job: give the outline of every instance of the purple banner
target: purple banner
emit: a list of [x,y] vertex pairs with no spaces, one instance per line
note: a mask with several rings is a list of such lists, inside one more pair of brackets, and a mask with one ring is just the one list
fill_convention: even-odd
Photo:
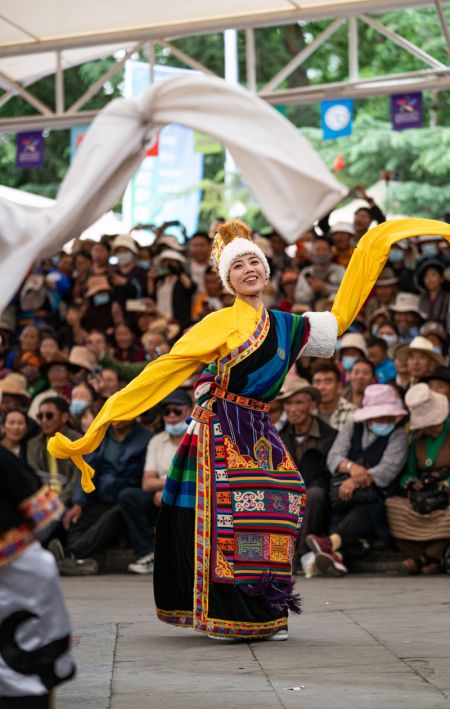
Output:
[[404,130],[404,129],[421,127],[423,122],[423,103],[421,91],[414,93],[409,93],[405,94],[391,95],[391,117],[393,130]]
[[31,132],[26,132],[18,133],[16,137],[16,168],[41,168],[44,163],[44,140],[42,131],[35,131]]

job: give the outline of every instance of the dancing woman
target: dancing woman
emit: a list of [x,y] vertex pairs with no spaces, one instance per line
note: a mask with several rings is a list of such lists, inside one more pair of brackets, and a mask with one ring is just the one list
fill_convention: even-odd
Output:
[[242,222],[229,222],[220,227],[213,246],[213,257],[225,288],[237,297],[232,307],[211,315],[190,331],[190,337],[200,336],[199,327],[216,338],[215,355],[206,373],[201,376],[196,389],[197,402],[187,433],[170,469],[163,496],[164,503],[156,536],[154,586],[158,617],[165,622],[192,627],[213,637],[260,637],[287,638],[287,611],[300,612],[299,600],[293,593],[292,558],[306,499],[302,477],[268,417],[269,403],[278,393],[290,368],[300,353],[331,357],[337,337],[337,321],[331,313],[313,313],[302,317],[278,311],[266,312],[260,297],[270,274],[267,260],[259,247],[251,240],[250,229]]
[[155,550],[155,595],[158,617],[165,622],[188,627],[215,637],[260,637],[287,638],[287,611],[299,611],[298,599],[293,592],[291,561],[306,499],[302,478],[268,418],[268,403],[277,395],[292,364],[301,355],[329,357],[333,354],[337,336],[345,330],[358,313],[386,261],[392,242],[421,233],[441,233],[450,239],[450,227],[430,220],[400,220],[376,227],[360,241],[336,299],[332,313],[307,313],[303,316],[277,311],[266,312],[260,297],[270,274],[268,263],[260,248],[252,241],[249,228],[241,222],[229,222],[219,227],[212,254],[225,288],[237,296],[233,306],[208,315],[183,336],[169,352],[148,365],[138,377],[108,400],[82,439],[72,442],[59,433],[49,441],[49,451],[57,457],[71,457],[81,471],[84,490],[91,492],[93,471],[81,456],[93,451],[100,443],[110,422],[133,418],[157,404],[202,365],[210,365],[196,387],[198,400],[191,422],[169,472],[164,492]]

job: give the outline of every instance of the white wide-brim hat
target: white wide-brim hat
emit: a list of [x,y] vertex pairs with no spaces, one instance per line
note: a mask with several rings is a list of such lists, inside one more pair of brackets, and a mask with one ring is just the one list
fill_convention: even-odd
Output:
[[432,391],[426,383],[419,383],[411,387],[407,392],[405,398],[405,402],[410,412],[410,427],[412,430],[425,428],[443,423],[449,414],[449,401],[445,395]]

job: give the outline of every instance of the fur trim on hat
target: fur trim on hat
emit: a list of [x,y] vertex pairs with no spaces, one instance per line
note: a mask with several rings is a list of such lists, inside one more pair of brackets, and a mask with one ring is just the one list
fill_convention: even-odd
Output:
[[234,292],[229,281],[229,273],[233,262],[240,257],[249,254],[254,254],[262,263],[265,270],[266,278],[270,279],[270,268],[266,257],[260,247],[248,238],[236,237],[224,247],[220,255],[219,268],[219,274],[225,288],[229,293],[234,294]]
[[338,332],[338,324],[336,318],[331,312],[326,311],[324,312],[305,312],[304,317],[309,321],[310,331],[308,340],[298,356],[310,356],[327,358],[332,356],[335,350]]

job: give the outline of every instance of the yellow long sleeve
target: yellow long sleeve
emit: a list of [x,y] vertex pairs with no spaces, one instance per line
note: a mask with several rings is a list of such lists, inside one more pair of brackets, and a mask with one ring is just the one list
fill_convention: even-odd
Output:
[[95,489],[92,480],[94,471],[82,457],[93,452],[101,442],[109,424],[117,421],[133,419],[157,404],[195,372],[201,363],[210,363],[220,355],[226,353],[246,340],[253,333],[261,313],[242,301],[236,301],[234,306],[211,314],[198,323],[177,342],[169,353],[148,364],[144,370],[124,388],[109,398],[83,437],[74,442],[59,432],[48,441],[48,449],[50,454],[58,458],[70,458],[82,473],[82,487],[87,493]]
[[346,330],[357,316],[376,282],[388,258],[391,246],[402,239],[423,235],[436,235],[441,236],[450,242],[450,225],[436,220],[424,219],[399,219],[383,223],[371,229],[362,237],[354,251],[335,299],[331,311],[335,316],[338,322],[338,332],[340,336]]

